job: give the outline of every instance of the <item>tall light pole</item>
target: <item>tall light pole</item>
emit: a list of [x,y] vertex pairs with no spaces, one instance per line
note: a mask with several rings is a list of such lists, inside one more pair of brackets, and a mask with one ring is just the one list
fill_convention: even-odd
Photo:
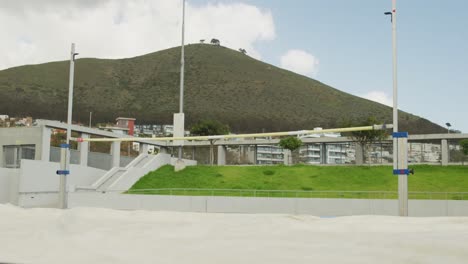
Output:
[[[396,27],[397,23],[396,6],[396,0],[392,0],[392,12],[386,12],[385,15],[390,15],[392,24],[392,38],[393,60],[393,168],[394,174],[398,175],[399,216],[408,216],[408,178],[406,145],[407,141],[407,133],[403,143],[400,139],[401,134],[398,129],[398,104],[397,69],[397,42]],[[402,169],[406,169],[406,171],[402,173]]]
[[182,10],[182,25],[181,44],[181,64],[180,83],[180,96],[179,109],[179,113],[183,113],[183,106],[184,86],[184,68],[185,64],[184,55],[184,50],[185,30],[185,0],[181,0],[183,1]]
[[[182,17],[181,52],[181,57],[180,80],[180,96],[179,113],[174,113],[174,134],[173,132],[174,137],[184,137],[184,131],[185,131],[184,127],[185,119],[183,111],[184,87],[184,71],[185,61],[184,57],[185,57],[184,51],[185,29],[185,0],[182,0]],[[173,146],[178,146],[178,158],[175,164],[175,171],[181,170],[185,168],[185,164],[183,160],[182,161],[184,140],[173,140]]]
[[[179,109],[179,113],[183,116],[183,110],[184,84],[184,72],[185,62],[184,55],[185,57],[184,51],[185,29],[185,0],[182,0],[182,22],[181,51],[181,58],[180,89],[180,96]],[[180,161],[182,158],[183,146],[179,145],[178,157]],[[182,132],[184,135],[184,119],[183,117],[182,123]]]
[[89,121],[89,126],[91,129],[92,125],[92,112],[90,112]]
[[68,207],[67,190],[67,175],[69,175],[70,159],[70,145],[71,131],[72,119],[73,97],[74,71],[75,56],[79,54],[75,52],[75,45],[73,42],[71,46],[70,60],[69,83],[68,109],[67,116],[67,125],[66,144],[61,144],[61,169],[56,173],[60,175],[60,179],[59,202],[60,208],[65,209]]

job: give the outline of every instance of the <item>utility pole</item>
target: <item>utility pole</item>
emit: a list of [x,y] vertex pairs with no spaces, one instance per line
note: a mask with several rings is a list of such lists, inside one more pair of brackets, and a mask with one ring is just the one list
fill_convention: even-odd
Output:
[[89,121],[89,128],[93,127],[92,126],[92,112],[90,112]]
[[73,42],[71,46],[70,61],[69,84],[69,88],[67,120],[67,127],[66,144],[61,144],[61,167],[57,174],[60,175],[59,194],[59,207],[65,210],[68,206],[67,187],[67,175],[69,175],[70,169],[70,146],[71,130],[72,120],[73,98],[74,70],[75,57],[79,54],[75,52],[75,45]]
[[[181,49],[181,63],[180,84],[180,98],[179,113],[183,115],[184,91],[184,76],[185,60],[184,55],[185,57],[184,51],[185,31],[185,0],[183,0],[182,13],[182,33],[181,40],[182,38]],[[179,147],[178,156],[179,160],[182,159],[183,146],[181,144]],[[184,124],[182,124],[182,133],[184,133]]]
[[180,82],[180,98],[179,109],[179,113],[183,113],[183,107],[184,99],[183,101],[184,91],[184,69],[185,65],[184,52],[185,31],[185,0],[181,0],[183,1],[182,12],[182,23],[181,50],[181,63]]
[[[181,53],[180,83],[180,94],[179,113],[174,113],[174,137],[185,137],[185,130],[184,126],[185,120],[183,109],[184,97],[184,78],[185,56],[184,52],[185,36],[185,0],[182,0],[182,16]],[[175,165],[175,171],[181,170],[185,168],[185,164],[182,159],[183,153],[183,148],[184,140],[174,140],[173,143],[174,147],[178,145],[178,158]]]
[[397,42],[396,27],[397,23],[396,0],[392,0],[392,12],[386,12],[385,15],[390,15],[392,24],[392,38],[393,60],[393,174],[398,176],[398,186],[399,208],[399,216],[408,216],[408,177],[409,171],[407,167],[407,145],[408,133],[404,132],[399,132],[398,125],[398,98],[397,75]]

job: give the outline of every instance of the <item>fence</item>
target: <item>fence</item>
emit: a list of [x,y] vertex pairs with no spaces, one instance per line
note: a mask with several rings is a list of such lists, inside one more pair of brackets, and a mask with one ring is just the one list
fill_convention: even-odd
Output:
[[[393,148],[391,142],[384,141],[382,142],[376,142],[365,147],[362,151],[358,150],[357,144],[353,142],[319,143],[306,143],[300,148],[292,152],[288,159],[288,163],[293,164],[356,164],[358,159],[362,155],[362,164],[377,164],[388,165],[393,163]],[[256,164],[263,165],[280,164],[284,163],[285,153],[282,148],[277,145],[231,145],[226,147],[226,165],[251,165]],[[411,164],[441,164],[442,154],[442,146],[440,141],[415,141],[408,143],[408,162]],[[186,146],[184,149],[184,158],[197,160],[198,164],[209,164],[209,146]],[[458,141],[448,141],[449,153],[449,162],[462,164],[460,163],[466,158],[462,155]],[[218,147],[214,145],[214,163],[216,164]],[[169,151],[172,155],[177,156],[177,151],[170,148]]]
[[[127,191],[120,191],[121,193],[134,194],[168,195],[181,196],[220,196],[243,197],[255,197],[288,198],[342,198],[365,199],[398,199],[398,192],[388,191],[306,191],[284,190],[253,190],[237,189],[206,189],[184,188],[165,188],[163,189],[131,189]],[[468,192],[409,192],[409,199],[418,200],[468,200]]]

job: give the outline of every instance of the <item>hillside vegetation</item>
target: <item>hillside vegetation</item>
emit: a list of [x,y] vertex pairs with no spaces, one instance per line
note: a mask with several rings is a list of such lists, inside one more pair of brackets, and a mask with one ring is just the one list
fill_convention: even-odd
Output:
[[[387,123],[391,123],[391,108],[374,102],[345,93],[310,78],[287,71],[254,59],[237,51],[219,46],[197,44],[186,46],[186,71],[185,106],[187,127],[202,119],[213,119],[229,125],[234,132],[248,132],[308,129],[319,126],[325,128],[338,127],[345,122],[359,122],[370,116],[374,116]],[[93,111],[93,121],[98,122],[114,121],[117,116],[137,117],[137,123],[172,123],[172,114],[178,111],[179,96],[180,48],[174,48],[133,58],[113,60],[105,59],[77,59],[75,73],[74,120],[87,123],[89,112]],[[37,65],[22,66],[0,71],[0,113],[6,113],[12,116],[19,115],[31,115],[36,118],[65,120],[66,115],[69,66],[68,60]],[[443,128],[420,117],[401,112],[400,117],[400,128],[411,133],[427,133],[444,132]]]

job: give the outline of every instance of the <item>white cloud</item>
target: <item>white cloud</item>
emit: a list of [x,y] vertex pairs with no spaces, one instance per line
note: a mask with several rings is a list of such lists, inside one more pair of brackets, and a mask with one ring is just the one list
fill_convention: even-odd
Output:
[[280,59],[280,65],[282,68],[290,70],[299,74],[311,76],[315,76],[318,71],[319,61],[316,57],[306,51],[293,49],[286,52]]
[[393,104],[393,98],[382,91],[371,91],[365,94],[359,96],[379,103],[389,106],[392,106]]
[[[71,42],[75,42],[81,57],[118,58],[136,56],[180,45],[181,33],[181,1],[167,0],[135,0],[121,1],[99,0],[41,0],[18,0],[8,2],[0,11],[0,24],[4,25],[0,39],[0,69],[26,64],[32,64],[67,59]],[[257,41],[269,41],[275,39],[275,28],[272,14],[255,6],[241,3],[224,3],[200,5],[192,5],[187,1],[186,14],[186,43],[196,43],[201,39],[218,38],[222,45],[235,49],[242,48],[247,50],[249,55],[259,59],[261,54],[253,47]]]

